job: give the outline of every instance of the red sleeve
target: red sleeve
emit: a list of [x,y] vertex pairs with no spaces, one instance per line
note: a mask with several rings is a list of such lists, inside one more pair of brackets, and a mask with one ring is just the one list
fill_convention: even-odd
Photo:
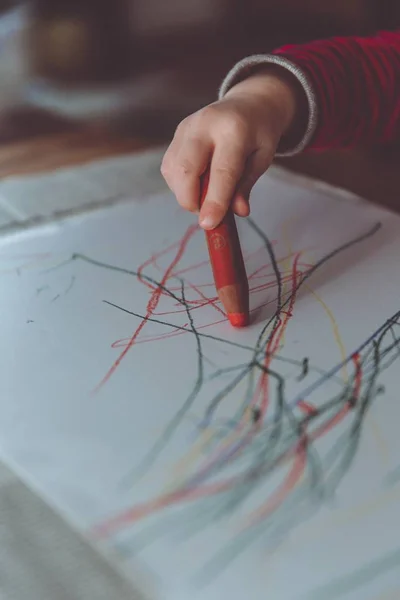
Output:
[[318,108],[318,123],[309,149],[315,150],[352,147],[356,145],[386,143],[400,138],[400,31],[394,32],[382,32],[372,38],[347,37],[314,42],[299,46],[285,46],[274,53],[285,57],[300,68],[307,76],[316,96]]

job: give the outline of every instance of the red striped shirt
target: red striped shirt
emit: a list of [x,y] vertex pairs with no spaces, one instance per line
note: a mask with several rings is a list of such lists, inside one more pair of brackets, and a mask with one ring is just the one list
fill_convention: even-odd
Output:
[[400,31],[394,32],[382,32],[371,38],[345,37],[313,42],[303,45],[292,45],[281,48],[274,53],[285,57],[302,69],[307,76],[316,94],[319,113],[318,124],[309,148],[315,150],[334,148],[347,148],[359,145],[371,145],[391,142],[400,138]]

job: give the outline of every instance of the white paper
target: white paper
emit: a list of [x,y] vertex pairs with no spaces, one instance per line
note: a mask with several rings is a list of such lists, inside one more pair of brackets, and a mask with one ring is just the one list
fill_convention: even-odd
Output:
[[[138,563],[146,566],[159,587],[158,597],[176,600],[184,598],[278,600],[373,600],[400,589],[399,503],[400,499],[399,364],[400,219],[394,215],[329,193],[265,177],[257,186],[252,199],[252,221],[240,221],[239,226],[250,284],[253,323],[247,330],[233,330],[216,302],[203,233],[195,228],[194,217],[180,210],[170,195],[155,196],[146,202],[125,204],[2,240],[0,247],[1,368],[0,391],[0,443],[3,456],[54,505],[86,533],[113,550],[128,573]],[[124,512],[125,520],[106,530],[100,526]],[[281,309],[276,320],[279,286]],[[317,262],[335,252],[321,267]],[[266,326],[256,353],[257,340]]]

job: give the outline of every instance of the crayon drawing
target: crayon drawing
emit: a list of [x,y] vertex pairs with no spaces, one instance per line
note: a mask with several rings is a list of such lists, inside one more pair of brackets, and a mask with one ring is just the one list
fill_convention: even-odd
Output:
[[[202,233],[189,219],[158,203],[160,218],[171,224],[169,234],[144,241],[139,225],[151,214],[151,204],[139,207],[124,206],[67,229],[62,243],[43,235],[39,242],[25,241],[26,248],[18,256],[6,248],[0,254],[3,275],[13,276],[16,294],[28,293],[31,303],[17,308],[30,328],[25,345],[48,358],[50,353],[37,344],[46,337],[56,350],[48,368],[48,424],[37,419],[37,436],[50,435],[53,455],[50,468],[26,458],[26,449],[9,434],[5,451],[37,480],[51,500],[69,512],[92,538],[116,549],[123,562],[140,555],[161,576],[181,581],[176,565],[186,559],[185,577],[195,589],[216,589],[217,597],[228,574],[241,567],[244,556],[262,550],[264,559],[285,561],[285,549],[299,530],[304,541],[315,526],[328,529],[333,518],[346,520],[346,513],[366,503],[366,494],[378,503],[383,494],[397,494],[398,445],[394,427],[393,384],[400,354],[400,307],[392,293],[396,288],[396,257],[398,224],[387,214],[370,208],[362,218],[359,207],[337,207],[334,201],[326,200],[332,221],[337,224],[350,215],[342,229],[326,223],[313,198],[309,200],[315,219],[300,235],[301,218],[290,219],[291,198],[271,227],[264,226],[257,201],[253,217],[240,224],[250,295],[252,325],[242,333],[231,329],[215,292]],[[347,576],[344,565],[331,563],[317,580],[304,578],[301,596],[293,595],[290,581],[274,588],[275,598],[309,597]],[[375,548],[364,548],[346,565],[363,574],[366,564],[381,560],[383,554],[398,556],[387,539]],[[373,271],[376,286],[388,281],[385,300],[367,299],[368,276]],[[67,365],[71,397],[60,386],[66,365],[57,365],[57,351]],[[109,249],[101,243],[106,231],[120,232]],[[165,560],[165,549],[178,545],[177,558]],[[43,384],[33,383],[36,398]],[[44,448],[42,439],[38,444],[38,457]],[[61,475],[56,483],[51,468]],[[19,414],[29,409],[22,402]]]
[[[215,294],[212,281],[197,286],[189,281],[201,263],[179,270],[179,261],[197,228],[191,226],[180,241],[153,256],[131,274],[149,289],[151,295],[144,314],[139,314],[105,300],[109,306],[127,313],[140,322],[130,338],[115,342],[114,347],[123,349],[95,390],[106,384],[128,352],[138,343],[159,343],[177,334],[194,336],[197,376],[193,389],[137,469],[131,475],[131,484],[152,466],[191,409],[195,409],[196,399],[209,379],[220,379],[222,386],[210,401],[194,428],[194,443],[176,469],[178,477],[166,492],[144,504],[132,508],[101,525],[97,533],[105,535],[133,525],[151,515],[177,503],[190,504],[214,498],[215,506],[206,501],[205,517],[194,528],[210,525],[234,511],[275,472],[281,472],[282,478],[278,485],[243,521],[243,529],[227,553],[235,553],[235,547],[242,548],[269,526],[268,519],[286,505],[285,515],[274,522],[274,528],[287,522],[287,505],[291,506],[291,519],[295,518],[293,504],[298,507],[312,496],[316,499],[331,496],[354,459],[370,404],[385,391],[379,377],[399,356],[400,311],[392,316],[368,336],[357,349],[324,372],[306,358],[297,361],[284,358],[278,354],[290,319],[295,316],[296,296],[309,277],[337,254],[351,250],[352,245],[360,244],[379,230],[380,223],[334,250],[314,264],[307,264],[301,252],[278,258],[270,241],[249,218],[248,224],[260,241],[259,253],[264,249],[268,258],[264,266],[249,273],[252,298],[269,289],[274,295],[268,303],[277,306],[265,323],[261,322],[255,347],[247,349],[248,363],[220,369],[210,367],[202,346],[202,337],[228,347],[233,343],[203,332],[226,318]],[[218,417],[218,408],[223,403],[228,403],[240,383],[245,390],[241,404],[228,419]],[[318,441],[336,427],[341,436],[322,460],[316,449]],[[284,368],[288,366],[298,371],[299,390],[294,397],[286,397]],[[207,305],[214,307],[217,320],[197,330],[196,311]],[[173,258],[158,280],[146,274],[146,267],[151,266],[160,272],[158,261],[169,254]],[[147,322],[158,323],[169,331],[139,340]],[[70,260],[80,260],[101,268],[118,269],[114,266],[99,263],[85,256],[75,254]],[[181,325],[168,321],[168,317],[183,314],[185,322]],[[308,397],[321,389],[322,400],[314,402]],[[256,316],[264,306],[261,302],[252,309]],[[286,263],[286,271],[281,270],[279,263]],[[310,375],[314,376],[311,383],[306,383]],[[231,476],[233,466],[238,472]]]

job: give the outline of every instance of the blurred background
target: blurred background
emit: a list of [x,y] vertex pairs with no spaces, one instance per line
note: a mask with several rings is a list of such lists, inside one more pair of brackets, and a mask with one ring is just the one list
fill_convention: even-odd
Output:
[[[58,161],[70,163],[87,156],[96,156],[144,147],[169,140],[179,119],[216,98],[217,88],[227,70],[239,59],[249,54],[268,51],[282,44],[301,42],[338,34],[366,34],[381,29],[395,29],[400,23],[400,3],[396,0],[164,0],[32,0],[25,2],[14,0],[0,0],[0,175],[25,171],[26,163],[33,160],[40,165],[40,157],[54,156],[54,151],[64,143],[64,158]],[[12,156],[19,156],[19,163],[12,167]],[[289,163],[296,169],[298,158]],[[307,160],[300,170],[307,172]],[[318,168],[324,173],[324,159]],[[14,145],[24,142],[24,147]]]

